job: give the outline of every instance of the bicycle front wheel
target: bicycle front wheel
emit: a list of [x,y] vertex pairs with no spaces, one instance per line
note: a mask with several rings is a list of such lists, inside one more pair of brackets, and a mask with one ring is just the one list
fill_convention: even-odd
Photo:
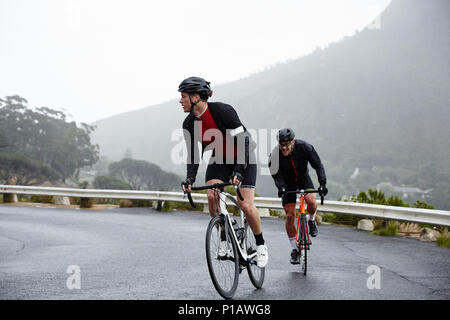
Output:
[[[263,284],[265,276],[265,268],[259,268],[256,263],[256,255],[248,260],[247,265],[247,271],[250,279],[255,288],[260,289]],[[256,254],[256,241],[253,233],[245,220],[245,227],[246,237],[245,237],[247,244],[247,255],[250,256]]]
[[237,288],[239,279],[239,257],[238,250],[230,232],[225,233],[225,221],[223,216],[218,216],[213,218],[212,218],[208,226],[206,236],[206,253],[208,268],[214,286],[219,294],[226,299],[231,299],[233,296]]

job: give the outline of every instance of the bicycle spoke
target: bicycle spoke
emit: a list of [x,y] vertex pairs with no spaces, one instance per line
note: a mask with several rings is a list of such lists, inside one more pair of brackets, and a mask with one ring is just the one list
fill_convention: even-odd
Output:
[[235,249],[231,240],[230,235],[226,236],[226,241],[222,241],[221,232],[222,234],[224,219],[219,217],[213,218],[208,229],[206,243],[208,266],[214,285],[219,293],[226,298],[231,298],[237,286],[238,277],[238,273],[235,255]]

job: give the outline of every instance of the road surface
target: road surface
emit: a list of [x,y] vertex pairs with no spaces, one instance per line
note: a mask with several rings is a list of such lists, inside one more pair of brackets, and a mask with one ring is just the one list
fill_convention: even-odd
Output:
[[[67,209],[0,205],[0,299],[188,299],[192,300],[221,299],[215,290],[209,277],[204,250],[204,236],[210,215],[198,212],[176,212],[162,213],[149,208],[138,208],[95,210]],[[424,243],[416,239],[397,237],[381,237],[347,227],[328,225],[321,225],[308,256],[308,274],[306,278],[300,271],[300,267],[289,264],[290,249],[284,229],[284,219],[262,218],[263,232],[269,250],[270,260],[266,270],[266,278],[263,288],[259,290],[254,289],[245,271],[241,275],[235,299],[431,299],[448,300],[450,296],[450,249],[438,247],[435,243]]]

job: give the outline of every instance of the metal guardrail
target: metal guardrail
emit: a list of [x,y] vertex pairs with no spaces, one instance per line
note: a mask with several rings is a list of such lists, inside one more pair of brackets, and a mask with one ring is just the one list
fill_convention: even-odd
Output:
[[[426,224],[446,226],[450,226],[450,211],[389,206],[325,200],[324,205],[318,205],[318,211],[327,213],[346,214],[391,220],[407,221]],[[130,199],[137,199],[158,201],[189,202],[186,196],[181,192],[151,191],[117,190],[82,189],[68,188],[40,187],[7,185],[0,185],[0,193],[7,194],[19,194],[36,195],[59,196],[87,198]],[[257,208],[263,208],[283,210],[280,198],[256,197],[254,202]],[[193,201],[200,204],[207,204],[207,198],[206,194],[192,193]],[[234,205],[230,200],[229,204]]]

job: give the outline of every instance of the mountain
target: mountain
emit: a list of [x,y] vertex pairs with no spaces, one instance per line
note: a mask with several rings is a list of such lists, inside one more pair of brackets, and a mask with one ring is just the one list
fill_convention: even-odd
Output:
[[[254,130],[292,127],[299,137],[313,144],[324,162],[330,184],[330,195],[336,198],[372,188],[381,183],[389,183],[395,186],[408,186],[434,190],[427,201],[441,208],[450,209],[450,172],[448,168],[450,127],[448,123],[450,116],[450,36],[450,2],[446,0],[393,0],[381,15],[376,28],[367,28],[322,50],[318,49],[310,55],[278,65],[268,70],[228,84],[213,87],[215,100],[225,102],[234,106],[246,127]],[[172,133],[180,127],[185,116],[177,100],[97,121],[93,140],[100,145],[102,155],[119,160],[127,148],[131,148],[135,157],[157,163],[164,169],[184,174],[184,165],[173,165],[170,154],[178,141],[171,141]],[[276,193],[271,178],[262,176],[258,178],[257,192],[262,195],[272,196]]]

